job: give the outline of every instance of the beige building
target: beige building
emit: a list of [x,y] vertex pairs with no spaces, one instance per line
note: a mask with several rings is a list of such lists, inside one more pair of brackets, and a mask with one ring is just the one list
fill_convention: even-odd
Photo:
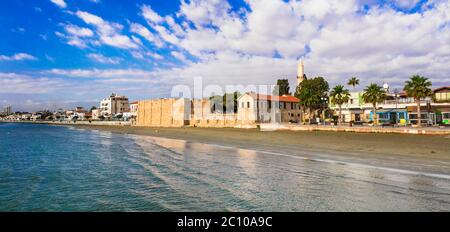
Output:
[[127,97],[125,96],[118,95],[113,93],[112,95],[107,98],[103,99],[100,104],[100,114],[105,117],[112,117],[118,114],[125,112],[129,112],[130,110],[129,101]]
[[99,120],[100,116],[100,109],[93,109],[91,112],[92,116],[92,120]]
[[303,61],[301,61],[298,63],[297,76],[297,86],[299,86],[303,81],[307,79],[307,77],[304,71],[304,66]]

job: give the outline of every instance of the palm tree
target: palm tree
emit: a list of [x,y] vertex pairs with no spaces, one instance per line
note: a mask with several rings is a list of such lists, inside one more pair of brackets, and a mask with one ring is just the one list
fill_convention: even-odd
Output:
[[356,87],[354,86],[359,85],[359,81],[360,81],[357,77],[353,77],[348,81],[347,85],[348,83],[348,85],[353,87],[354,90],[355,88]]
[[409,96],[414,98],[417,104],[418,124],[419,127],[421,127],[421,114],[420,103],[421,99],[425,98],[426,97],[432,96],[433,92],[430,87],[432,86],[432,83],[426,78],[419,75],[413,75],[409,80],[405,82],[404,90],[407,94]]
[[339,106],[339,123],[342,124],[342,105],[350,100],[350,93],[348,89],[345,89],[343,85],[338,85],[334,87],[330,93],[330,97],[331,103]]
[[362,97],[364,101],[368,103],[372,103],[373,107],[373,121],[376,126],[378,122],[377,117],[377,103],[381,103],[385,100],[386,96],[386,92],[384,91],[382,87],[376,84],[371,84],[365,88]]

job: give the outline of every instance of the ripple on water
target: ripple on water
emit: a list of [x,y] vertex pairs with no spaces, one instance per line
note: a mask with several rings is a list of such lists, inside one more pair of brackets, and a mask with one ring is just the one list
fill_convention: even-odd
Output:
[[51,127],[43,125],[0,126],[0,161],[0,211],[232,211],[429,211],[450,211],[450,180],[447,176],[366,165],[329,159],[307,158],[290,154],[272,153],[152,137],[125,135],[99,131],[78,130],[68,127]]

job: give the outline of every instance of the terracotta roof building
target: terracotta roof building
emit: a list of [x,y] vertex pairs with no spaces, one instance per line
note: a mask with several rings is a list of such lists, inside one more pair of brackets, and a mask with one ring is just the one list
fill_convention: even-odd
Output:
[[288,95],[277,96],[260,94],[252,92],[241,95],[238,99],[238,119],[244,124],[250,124],[263,123],[276,122],[280,123],[295,122],[295,123],[300,122],[302,115],[299,104],[300,100],[294,96]]

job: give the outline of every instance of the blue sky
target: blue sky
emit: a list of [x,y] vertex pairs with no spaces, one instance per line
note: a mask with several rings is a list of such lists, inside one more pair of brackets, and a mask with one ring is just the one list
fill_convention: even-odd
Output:
[[168,97],[173,86],[177,84],[191,85],[194,77],[202,76],[204,84],[242,84],[274,84],[277,78],[289,78],[293,85],[298,60],[304,60],[307,76],[324,76],[332,84],[344,84],[349,77],[357,76],[362,80],[362,84],[387,82],[394,86],[401,86],[405,79],[416,73],[429,77],[436,87],[450,84],[450,37],[449,0],[345,0],[341,1],[323,0],[231,0],[227,1],[211,0],[160,1],[144,0],[129,1],[115,0],[5,0],[0,3],[0,105],[12,104],[15,110],[34,110],[49,108],[99,105],[98,101],[112,92],[124,94],[134,100],[156,97]]

